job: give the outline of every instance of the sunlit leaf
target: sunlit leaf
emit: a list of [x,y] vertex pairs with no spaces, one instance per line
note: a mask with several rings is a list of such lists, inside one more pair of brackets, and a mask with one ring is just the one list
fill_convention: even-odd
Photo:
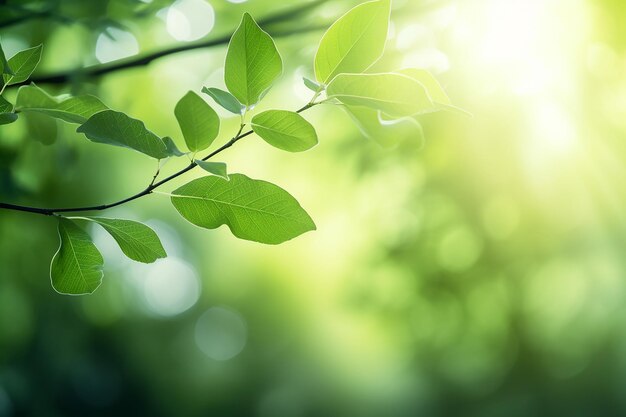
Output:
[[204,87],[202,90],[203,93],[207,94],[213,98],[215,102],[225,109],[235,114],[242,114],[245,107],[230,93],[226,91],[216,88],[210,88]]
[[393,120],[385,120],[378,110],[359,106],[344,106],[349,115],[351,116],[363,134],[363,135],[386,148],[394,147],[404,139],[411,139],[418,143],[423,142],[423,132],[421,126],[415,119],[410,117]]
[[168,150],[165,144],[158,136],[146,129],[144,123],[139,120],[130,117],[123,113],[110,110],[106,110],[95,114],[76,130],[77,132],[86,134],[87,138],[95,142],[108,144],[133,149],[158,159],[161,159],[169,156]]
[[81,124],[86,122],[92,116],[97,113],[109,109],[96,97],[91,95],[67,96],[54,97],[49,95],[42,89],[34,85],[19,87],[16,103],[17,110],[25,112],[36,112],[45,114],[68,122]]
[[14,74],[3,73],[3,79],[5,84],[10,85],[26,81],[30,76],[37,66],[40,60],[43,47],[42,45],[38,45],[38,46],[21,51],[16,54],[8,60],[8,65]]
[[203,150],[210,146],[219,133],[220,124],[220,120],[217,114],[202,98],[190,90],[177,104],[175,108],[175,115],[180,127],[187,146],[190,151],[195,152]]
[[133,260],[144,263],[151,263],[160,258],[165,258],[167,255],[156,233],[149,227],[139,222],[129,220],[94,217],[87,217],[85,219],[95,222],[104,228],[116,241],[125,255]]
[[318,140],[316,132],[313,126],[299,114],[294,112],[281,110],[269,110],[254,116],[251,121],[251,126],[254,132],[271,145],[280,149],[292,152],[299,152],[308,150],[317,144]]
[[13,112],[13,105],[1,96],[0,97],[0,125],[9,124],[17,120],[18,116],[17,114]]
[[425,70],[412,68],[408,68],[397,71],[404,75],[406,75],[417,81],[425,87],[431,99],[435,105],[433,111],[445,110],[446,111],[462,114],[466,116],[472,117],[472,113],[453,105],[450,99],[436,78],[429,72]]
[[452,104],[448,96],[445,92],[443,88],[434,76],[426,70],[413,68],[406,68],[397,72],[407,76],[417,81],[424,86],[432,101],[437,104],[443,104],[448,105]]
[[296,200],[284,190],[277,186],[264,181],[251,179],[241,174],[232,174],[229,182],[215,176],[210,176],[196,179],[174,191],[171,199],[174,206],[184,218],[196,225],[204,228],[213,229],[225,224],[229,227],[233,234],[239,238],[269,244],[278,244],[315,229],[313,221]]
[[328,85],[327,92],[328,96],[336,98],[344,104],[369,107],[383,112],[393,117],[404,117],[432,111],[435,106],[424,87],[420,83],[405,75],[388,73],[390,74],[340,74]]
[[390,0],[378,0],[360,4],[349,11],[332,25],[323,36],[315,57],[315,73],[317,81],[323,84],[330,82],[334,77],[341,73],[360,73],[366,70],[380,58],[383,53],[388,30],[390,7]]
[[227,173],[227,164],[222,162],[205,161],[198,160],[193,161],[201,168],[207,172],[217,176],[226,179],[224,180],[229,180],[229,177]]
[[282,72],[282,60],[271,36],[263,31],[249,14],[245,13],[239,27],[233,35],[229,44],[225,64],[225,82],[228,89],[243,105],[250,106],[255,105]]
[[92,241],[89,235],[69,219],[59,218],[58,231],[60,238],[60,247],[52,259],[50,273],[53,288],[59,293],[76,295],[93,293],[101,283],[103,275],[102,269],[104,261],[100,253]]

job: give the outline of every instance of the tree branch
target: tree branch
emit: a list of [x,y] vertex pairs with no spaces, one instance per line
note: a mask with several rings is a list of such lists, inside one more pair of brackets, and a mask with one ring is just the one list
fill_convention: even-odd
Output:
[[[0,202],[0,209],[26,212],[50,216],[56,215],[59,213],[64,213],[90,211],[100,211],[112,208],[140,198],[150,194],[157,188],[165,184],[195,168],[198,165],[192,161],[188,166],[157,182],[152,181],[145,189],[133,195],[118,201],[112,203],[92,206],[65,208],[43,208],[18,205]],[[254,133],[251,129],[243,134],[241,131],[226,143],[203,158],[202,161],[206,161],[234,145],[238,141]],[[306,110],[321,103],[311,102],[296,111],[297,113],[301,113]]]
[[16,12],[16,15],[4,20],[0,21],[0,29],[4,29],[8,27],[32,20],[39,19],[51,19],[64,24],[68,24],[73,22],[73,19],[55,11],[51,7],[43,10],[31,10],[24,6],[11,4],[12,5],[6,4],[6,1],[0,1],[0,7],[3,9],[7,9]]
[[[144,66],[149,64],[153,61],[163,57],[182,52],[225,45],[230,41],[231,34],[208,40],[183,44],[142,56],[125,59],[102,65],[98,65],[50,74],[35,75],[26,81],[14,84],[14,86],[26,85],[32,82],[39,84],[64,84],[74,80],[100,76],[126,69]],[[284,22],[319,6],[329,0],[317,0],[271,15],[259,20],[259,25],[269,25]],[[285,37],[293,35],[318,31],[326,29],[331,24],[323,24],[299,27],[287,30],[272,30],[267,32],[273,37]]]

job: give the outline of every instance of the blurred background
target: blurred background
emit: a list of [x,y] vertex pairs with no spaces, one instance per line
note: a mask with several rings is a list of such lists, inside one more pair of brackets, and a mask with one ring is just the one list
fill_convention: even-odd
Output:
[[[472,118],[449,113],[422,117],[423,137],[389,131],[383,147],[365,138],[340,108],[322,105],[304,114],[318,129],[320,144],[309,153],[288,155],[251,136],[223,154],[230,170],[277,183],[296,197],[314,218],[319,229],[280,246],[265,246],[235,239],[225,227],[209,232],[184,222],[163,196],[153,195],[103,214],[148,222],[158,232],[170,257],[147,266],[127,260],[110,237],[97,228],[89,229],[105,258],[105,279],[93,296],[68,297],[55,294],[49,282],[49,261],[59,245],[54,219],[25,213],[0,211],[0,416],[294,416],[614,416],[626,414],[626,256],[626,196],[619,185],[626,181],[626,7],[622,0],[394,0],[388,47],[377,69],[426,68],[437,76],[455,104],[474,113]],[[0,2],[0,36],[6,55],[43,42],[44,56],[34,79],[50,93],[93,93],[108,105],[142,120],[156,133],[183,143],[172,111],[185,91],[223,85],[225,42],[247,10],[275,35],[286,65],[282,79],[258,108],[298,108],[311,97],[300,78],[313,75],[312,60],[324,28],[359,1],[167,0],[7,0]],[[27,115],[0,132],[0,201],[48,207],[112,202],[146,187],[156,166],[150,158],[127,150],[92,143],[74,132],[75,126]],[[92,77],[76,68],[112,65],[173,47],[195,45],[216,38],[215,46],[173,53],[147,64]],[[238,121],[234,117],[223,122],[220,144],[235,132]],[[192,172],[163,191],[168,191],[202,173]],[[167,174],[186,163],[172,160],[163,168]],[[66,74],[47,81],[47,74]]]

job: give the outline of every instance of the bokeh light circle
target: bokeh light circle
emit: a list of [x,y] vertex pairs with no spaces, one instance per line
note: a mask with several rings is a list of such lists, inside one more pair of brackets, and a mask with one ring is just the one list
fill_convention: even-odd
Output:
[[144,295],[148,308],[154,313],[164,316],[173,316],[181,313],[192,307],[198,299],[200,294],[200,284],[196,271],[187,263],[175,257],[169,257],[158,261],[150,268],[146,275],[143,284],[143,289]]
[[139,52],[139,46],[136,38],[129,32],[113,27],[109,27],[97,37],[95,54],[99,62],[105,63],[129,57],[135,55]]
[[210,4],[203,0],[179,0],[167,9],[166,22],[166,27],[169,34],[177,40],[186,41],[191,41],[199,39],[207,35],[213,29],[215,22],[215,13],[213,8]]
[[222,361],[231,359],[239,354],[244,349],[247,339],[247,327],[245,322],[241,315],[234,311],[223,307],[212,307],[205,312],[198,320],[195,327],[195,341],[200,350],[210,358],[215,360]]

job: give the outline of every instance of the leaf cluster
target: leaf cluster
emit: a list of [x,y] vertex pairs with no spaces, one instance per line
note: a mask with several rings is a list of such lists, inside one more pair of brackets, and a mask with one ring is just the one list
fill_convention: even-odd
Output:
[[[280,244],[316,228],[315,223],[293,196],[279,186],[241,174],[229,174],[225,163],[212,160],[221,151],[253,133],[275,148],[290,152],[304,152],[318,145],[316,128],[299,113],[319,104],[337,105],[346,110],[366,136],[378,141],[389,131],[406,131],[421,135],[421,129],[416,117],[422,114],[442,110],[454,110],[449,98],[433,76],[421,69],[402,69],[389,73],[372,73],[368,70],[383,56],[388,31],[391,0],[375,0],[358,5],[335,22],[322,37],[314,61],[315,80],[304,78],[304,84],[314,92],[311,101],[298,111],[274,109],[256,113],[254,109],[271,89],[283,72],[283,61],[272,37],[259,26],[251,15],[245,14],[229,42],[225,63],[225,90],[204,86],[199,91],[241,120],[240,127],[230,141],[203,157],[197,154],[211,148],[220,134],[221,120],[211,104],[194,91],[189,91],[176,104],[174,114],[187,150],[180,150],[170,136],[161,137],[147,128],[143,122],[107,106],[95,96],[87,95],[53,97],[34,84],[19,87],[15,106],[0,96],[0,124],[16,122],[20,113],[35,114],[78,125],[76,131],[93,142],[127,148],[159,160],[170,158],[189,157],[190,166],[174,175],[157,182],[158,171],[144,192],[116,204],[121,204],[151,193],[156,188],[194,167],[204,169],[209,175],[193,180],[169,193],[171,203],[184,219],[201,228],[214,229],[225,224],[236,237],[266,244]],[[167,256],[156,233],[146,225],[130,220],[88,216],[66,217],[62,213],[81,209],[67,209],[46,213],[58,216],[59,249],[52,259],[50,276],[54,290],[64,294],[91,294],[102,282],[104,260],[89,236],[76,222],[89,222],[104,228],[116,241],[125,255],[138,262],[150,263]],[[41,59],[42,45],[19,52],[8,60],[0,48],[0,64],[2,71],[2,88],[27,81]]]

